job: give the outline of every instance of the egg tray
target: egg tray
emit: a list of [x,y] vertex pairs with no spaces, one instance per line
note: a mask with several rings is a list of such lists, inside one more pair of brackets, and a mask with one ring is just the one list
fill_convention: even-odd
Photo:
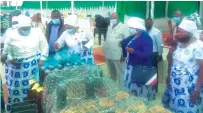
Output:
[[[169,111],[160,106],[153,106],[152,104],[150,105],[148,104],[146,105],[143,99],[137,98],[134,96],[129,94],[129,96],[125,98],[126,97],[121,98],[118,100],[117,96],[113,97],[107,97],[99,98],[92,100],[84,100],[78,103],[77,105],[73,106],[69,106],[62,110],[60,113],[170,113]],[[120,91],[117,93],[121,92],[124,93],[126,92]]]

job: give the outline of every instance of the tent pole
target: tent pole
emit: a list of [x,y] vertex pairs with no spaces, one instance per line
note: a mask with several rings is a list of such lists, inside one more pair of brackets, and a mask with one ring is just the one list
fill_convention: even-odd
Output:
[[40,0],[40,9],[41,15],[41,19],[44,17],[42,16],[43,14],[42,15],[43,11],[42,0]]
[[147,2],[146,5],[146,18],[150,17],[149,16],[149,13],[150,1],[145,1]]
[[18,9],[17,4],[17,0],[16,1],[16,11]]
[[71,0],[71,10],[72,16],[74,13],[74,2],[75,1]]
[[168,18],[168,9],[169,1],[166,1],[165,12],[165,18]]
[[156,1],[151,1],[151,10],[150,8],[151,14],[151,19],[154,19],[154,2]]
[[117,12],[117,0],[115,4],[114,12]]

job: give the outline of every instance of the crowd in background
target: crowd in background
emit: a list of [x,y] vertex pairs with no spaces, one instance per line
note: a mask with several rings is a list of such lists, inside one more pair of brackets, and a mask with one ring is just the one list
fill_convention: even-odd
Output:
[[[1,39],[2,46],[1,53],[1,70],[6,70],[1,72],[1,76],[4,93],[4,101],[6,104],[6,111],[10,113],[12,104],[25,101],[27,99],[27,95],[30,89],[29,80],[36,77],[40,67],[49,55],[54,55],[59,49],[68,48],[68,53],[80,55],[87,64],[94,64],[94,60],[92,51],[92,47],[94,43],[94,36],[92,32],[79,27],[77,15],[70,15],[62,20],[60,12],[56,10],[52,11],[51,16],[51,21],[46,26],[42,24],[41,15],[40,13],[34,14],[31,18],[29,12],[23,14],[18,10],[11,13],[8,20],[9,29],[1,28],[2,33],[5,32]],[[152,18],[148,18],[144,20],[136,17],[131,17],[124,25],[119,19],[119,15],[116,13],[112,13],[108,18],[104,18],[98,15],[95,16],[96,27],[99,28],[99,43],[101,46],[101,34],[104,34],[105,39],[102,48],[110,74],[111,79],[117,82],[120,87],[125,87],[137,97],[144,97],[150,101],[155,99],[158,88],[157,78],[159,77],[158,72],[158,63],[163,60],[162,56],[163,48],[162,34],[160,30],[154,27]],[[172,38],[166,41],[169,46],[168,61],[168,74],[166,82],[167,86],[162,102],[165,107],[176,113],[199,113],[203,112],[203,44],[203,35],[198,33],[197,32],[199,23],[192,18],[184,18],[184,17],[180,10],[174,11],[173,18],[169,20],[169,26]]]

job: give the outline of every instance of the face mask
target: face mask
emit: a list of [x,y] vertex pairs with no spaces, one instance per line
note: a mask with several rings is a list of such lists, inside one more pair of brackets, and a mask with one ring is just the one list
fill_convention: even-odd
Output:
[[177,24],[181,22],[181,18],[179,17],[173,17],[172,20]]
[[15,29],[19,26],[17,25],[12,25],[12,28]]
[[137,32],[136,29],[132,29],[134,28],[130,29],[131,34],[135,34],[136,36]]
[[52,20],[53,24],[60,24],[60,19],[54,19]]
[[21,35],[24,36],[28,36],[30,32],[31,31],[21,31]]
[[73,34],[73,29],[67,29],[67,31],[69,34]]
[[150,25],[146,26],[146,30],[149,31],[152,29],[152,26],[148,26]]
[[112,19],[111,21],[110,19],[110,23],[113,25],[116,25],[117,24],[117,20],[116,19]]

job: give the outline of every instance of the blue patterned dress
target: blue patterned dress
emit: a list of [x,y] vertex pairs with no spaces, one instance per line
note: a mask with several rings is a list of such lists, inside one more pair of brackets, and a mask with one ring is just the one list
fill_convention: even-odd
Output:
[[201,41],[197,40],[191,44],[186,48],[181,48],[178,46],[176,50],[173,54],[173,61],[171,69],[170,79],[170,83],[163,96],[163,100],[162,101],[164,106],[169,109],[173,112],[178,113],[203,113],[203,89],[201,89],[200,94],[200,96],[197,104],[192,104],[190,97],[190,95],[194,89],[196,85],[196,83],[198,79],[200,69],[198,64],[197,59],[203,60],[203,44]]
[[38,54],[30,57],[22,58],[18,58],[17,61],[19,62],[23,62],[19,67],[15,66],[9,63],[6,63],[6,82],[8,89],[9,93],[8,98],[8,103],[6,108],[7,112],[8,113],[11,111],[11,106],[16,103],[25,101],[27,98],[28,93],[30,89],[29,80],[36,78],[39,78],[37,77],[36,76],[38,65],[38,63],[40,59],[41,55],[39,52]]

